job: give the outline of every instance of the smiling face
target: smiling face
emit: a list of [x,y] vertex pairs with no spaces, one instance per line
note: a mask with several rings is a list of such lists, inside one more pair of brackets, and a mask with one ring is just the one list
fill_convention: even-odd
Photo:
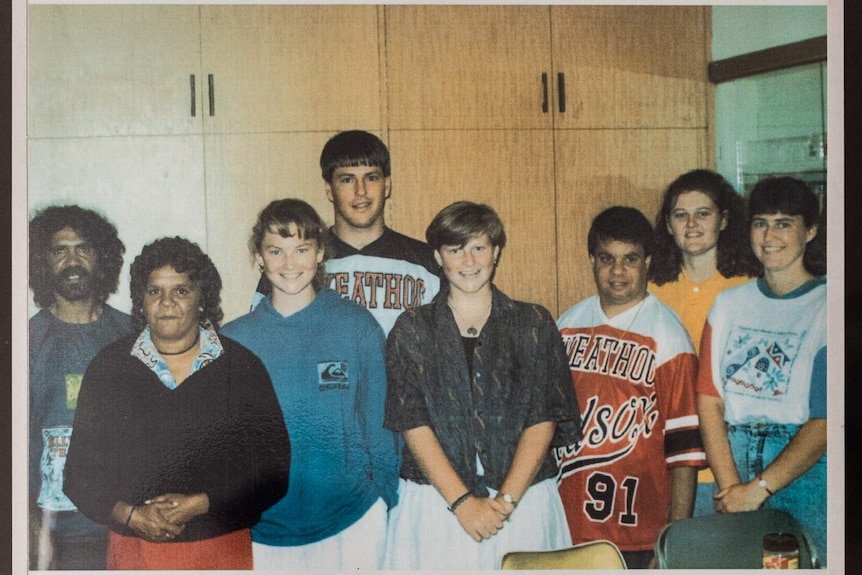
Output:
[[385,177],[381,168],[364,165],[335,168],[330,182],[325,182],[326,198],[333,203],[336,223],[359,229],[365,229],[383,225],[383,216],[386,199],[390,196],[391,183],[389,177]]
[[435,253],[435,258],[438,264],[442,266],[443,271],[452,289],[467,294],[477,293],[484,288],[489,287],[500,248],[493,246],[487,234],[483,233],[468,240],[463,246],[443,245]]
[[48,252],[54,290],[57,295],[68,301],[79,301],[89,298],[92,294],[92,276],[97,264],[96,252],[88,241],[84,240],[79,234],[72,229],[67,227],[54,234]]
[[646,296],[647,272],[651,257],[645,257],[643,247],[639,245],[615,240],[599,241],[595,250],[595,254],[590,256],[595,281],[603,310],[608,317],[612,317],[634,306]]
[[191,281],[187,273],[179,273],[169,264],[151,272],[143,299],[143,309],[153,342],[160,348],[167,343],[174,343],[196,338],[201,311],[202,292],[195,282]]
[[727,227],[727,219],[726,214],[722,214],[709,195],[699,191],[689,191],[679,195],[667,218],[667,231],[672,235],[677,246],[685,255],[692,256],[702,255],[715,249],[719,239],[720,232]]
[[802,215],[788,215],[781,213],[775,214],[760,214],[752,217],[750,232],[751,246],[757,259],[762,263],[767,274],[772,274],[784,272],[799,273],[805,274],[803,259],[806,246],[817,234],[817,227],[806,228]]
[[318,266],[323,261],[324,251],[315,240],[301,238],[295,224],[290,224],[288,231],[291,235],[285,237],[270,231],[264,235],[260,250],[256,255],[257,264],[263,267],[263,272],[273,287],[273,304],[279,310],[282,302],[303,300],[309,302],[314,298],[314,281]]

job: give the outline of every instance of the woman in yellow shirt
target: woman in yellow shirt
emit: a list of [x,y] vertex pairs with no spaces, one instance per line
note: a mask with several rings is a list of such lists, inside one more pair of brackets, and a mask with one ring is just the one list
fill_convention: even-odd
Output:
[[[656,242],[649,272],[650,276],[649,291],[674,310],[683,322],[695,346],[699,350],[702,331],[708,313],[717,294],[723,290],[746,282],[760,273],[760,266],[750,249],[744,200],[721,175],[708,170],[698,169],[683,174],[670,184],[664,194],[662,206],[656,218]],[[694,516],[713,513],[713,500],[714,477],[708,468],[699,473]]]

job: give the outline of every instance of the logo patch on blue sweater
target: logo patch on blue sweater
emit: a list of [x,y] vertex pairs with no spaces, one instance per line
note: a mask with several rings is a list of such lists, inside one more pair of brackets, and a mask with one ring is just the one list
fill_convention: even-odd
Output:
[[318,379],[319,389],[322,391],[334,389],[345,389],[349,388],[349,373],[347,361],[327,361],[318,363]]

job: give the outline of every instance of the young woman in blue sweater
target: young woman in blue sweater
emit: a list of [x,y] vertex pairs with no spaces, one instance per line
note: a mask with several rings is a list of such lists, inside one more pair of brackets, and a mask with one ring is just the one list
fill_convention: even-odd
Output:
[[224,326],[223,332],[247,347],[261,359],[270,374],[291,436],[292,452],[290,485],[287,495],[266,512],[252,531],[254,569],[287,571],[310,569],[376,569],[382,566],[388,509],[397,503],[398,453],[395,435],[382,427],[386,384],[383,331],[369,312],[322,286],[327,230],[313,207],[296,198],[271,202],[260,214],[251,234],[250,249],[260,270],[274,286],[271,295],[248,314]]

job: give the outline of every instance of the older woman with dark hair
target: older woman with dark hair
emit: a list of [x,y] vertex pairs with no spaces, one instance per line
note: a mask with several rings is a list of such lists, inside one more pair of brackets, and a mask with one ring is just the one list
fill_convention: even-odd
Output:
[[561,337],[549,312],[539,305],[513,301],[491,283],[506,237],[502,222],[490,206],[461,201],[444,208],[430,224],[425,234],[449,283],[430,304],[404,312],[397,321],[387,341],[388,388],[385,426],[402,434],[405,441],[397,507],[391,511],[387,541],[388,569],[499,569],[504,553],[515,550],[546,550],[571,546],[571,539],[555,480],[556,466],[549,447],[575,444],[579,437],[579,415]]
[[138,335],[127,337],[101,350],[87,369],[79,396],[72,444],[66,465],[66,492],[79,510],[92,520],[110,526],[107,563],[109,569],[252,569],[250,527],[258,521],[262,512],[286,494],[289,476],[290,446],[282,414],[265,367],[250,351],[215,331],[222,316],[220,305],[221,278],[210,259],[194,244],[182,238],[163,238],[146,246],[131,267],[131,295],[134,307],[133,318]]

